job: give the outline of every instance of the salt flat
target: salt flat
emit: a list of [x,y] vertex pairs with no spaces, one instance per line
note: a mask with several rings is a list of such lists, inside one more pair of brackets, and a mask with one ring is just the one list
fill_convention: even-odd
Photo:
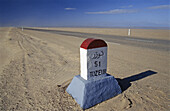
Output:
[[[66,35],[41,31],[27,30],[22,31],[21,29],[13,28],[0,28],[0,100],[0,110],[81,110],[81,109],[72,98],[72,97],[65,92],[66,87],[74,76],[80,74],[79,48],[81,44],[86,38],[72,36],[68,34]],[[141,47],[135,45],[123,44],[114,44],[109,37],[108,41],[108,73],[114,76],[119,82],[123,90],[123,93],[114,98],[110,99],[86,110],[94,110],[98,111],[109,110],[113,110],[117,111],[124,110],[148,110],[146,111],[155,110],[169,110],[168,92],[169,86],[169,77],[170,69],[169,71],[170,59],[169,50],[158,50],[153,48]],[[104,29],[58,28],[50,28],[50,30],[70,31],[74,32],[89,33],[113,35],[126,36],[127,32],[127,29]],[[137,38],[158,39],[168,41],[169,39],[169,30],[152,30],[132,29],[137,31],[131,34],[137,34],[135,35],[131,35]],[[147,33],[143,33],[144,30]]]

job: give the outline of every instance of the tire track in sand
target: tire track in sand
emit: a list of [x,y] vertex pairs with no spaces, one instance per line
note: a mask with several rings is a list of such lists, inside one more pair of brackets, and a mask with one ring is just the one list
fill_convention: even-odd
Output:
[[69,62],[61,55],[57,53],[54,53],[53,50],[48,50],[50,49],[45,42],[39,39],[26,35],[14,28],[8,33],[11,38],[10,38],[8,46],[13,50],[17,50],[17,52],[15,56],[5,68],[4,67],[3,73],[0,79],[2,81],[0,85],[1,93],[0,91],[1,97],[0,95],[1,103],[0,102],[1,110],[56,110],[68,110],[73,109],[78,107],[76,103],[73,100],[65,91],[66,87],[60,86],[61,87],[56,87],[56,83],[55,85],[54,82],[62,77],[57,78],[57,73],[58,75],[61,71],[65,71],[66,70],[62,67],[65,66],[69,67]]

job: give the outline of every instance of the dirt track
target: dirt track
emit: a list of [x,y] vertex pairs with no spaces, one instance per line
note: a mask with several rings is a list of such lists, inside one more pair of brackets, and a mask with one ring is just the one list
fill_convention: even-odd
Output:
[[[0,88],[1,94],[1,110],[39,110],[53,110],[58,109],[56,110],[69,109],[73,109],[70,107],[75,106],[75,103],[68,103],[69,97],[67,99],[65,94],[63,88],[57,87],[57,82],[60,84],[63,79],[59,80],[63,75],[59,73],[62,72],[67,69],[70,72],[71,67],[75,67],[69,64],[67,60],[63,57],[61,53],[57,53],[53,50],[48,47],[46,47],[47,43],[41,40],[22,33],[16,29],[10,28],[7,33],[9,33],[8,37],[4,39],[5,45],[9,48],[12,53],[13,51],[13,57],[12,55],[8,65],[6,65],[2,72],[0,77],[1,81]],[[58,51],[61,48],[58,46]],[[67,67],[65,70],[63,67]],[[66,101],[62,99],[66,98]],[[64,105],[67,104],[67,106]],[[66,53],[68,52],[63,52]],[[57,81],[56,80],[57,77]]]
[[[65,91],[66,88],[73,76],[79,74],[79,45],[83,42],[84,38],[75,38],[73,37],[47,33],[43,32],[29,31],[24,30],[23,33],[20,29],[12,28],[0,28],[0,64],[0,110],[4,111],[9,110],[21,110],[19,111],[30,110],[81,110],[81,109],[72,98]],[[151,49],[145,49],[137,47],[123,45],[119,45],[108,43],[109,47],[108,52],[108,73],[115,76],[121,84],[124,91],[122,94],[103,103],[99,104],[87,110],[113,110],[117,111],[124,110],[149,110],[147,111],[156,110],[158,111],[163,110],[165,111],[169,109],[168,93],[169,85],[169,72],[170,74],[169,65],[170,60],[169,57],[169,52],[156,51]]]

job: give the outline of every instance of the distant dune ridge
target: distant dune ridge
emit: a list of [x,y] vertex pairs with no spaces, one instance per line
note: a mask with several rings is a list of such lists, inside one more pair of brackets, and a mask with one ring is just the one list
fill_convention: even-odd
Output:
[[[59,111],[64,110],[82,110],[73,99],[65,90],[74,76],[80,74],[80,45],[86,39],[84,38],[74,37],[69,35],[65,35],[24,29],[23,31],[18,28],[8,28],[0,28],[0,111],[13,110],[18,110],[22,111],[27,110],[55,110]],[[170,59],[169,51],[161,50],[157,50],[153,48],[143,47],[120,43],[119,45],[112,42],[107,42],[108,46],[108,73],[114,76],[118,81],[123,91],[120,95],[99,104],[86,110],[93,111],[133,111],[138,110],[145,111],[145,110],[149,111],[153,110],[164,111],[169,110],[169,102],[168,98],[169,86],[169,67]],[[127,36],[128,32],[128,29],[97,28],[47,28],[50,30],[56,30],[78,32],[99,34],[108,35]],[[168,41],[169,39],[169,34],[170,30],[136,29],[131,29],[131,36],[138,38],[158,39]],[[137,41],[141,45],[143,41]],[[40,28],[43,29],[48,29],[46,28]],[[152,44],[148,42],[147,44]]]

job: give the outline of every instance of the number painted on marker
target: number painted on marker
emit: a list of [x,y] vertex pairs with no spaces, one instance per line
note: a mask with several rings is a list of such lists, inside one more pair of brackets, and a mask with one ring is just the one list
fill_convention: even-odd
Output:
[[95,66],[96,67],[100,67],[101,65],[101,61],[96,61],[94,62]]

